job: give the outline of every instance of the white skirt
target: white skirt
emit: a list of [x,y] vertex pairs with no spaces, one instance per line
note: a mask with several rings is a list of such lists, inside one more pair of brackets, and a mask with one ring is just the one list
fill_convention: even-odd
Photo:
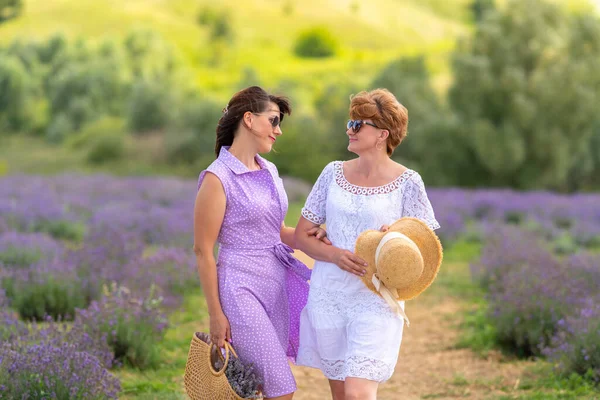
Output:
[[[402,337],[404,322],[400,316],[396,315],[382,298],[367,288],[357,276],[342,270],[334,264],[317,262],[313,269],[308,302],[302,313],[300,323],[300,340],[297,364],[320,369],[328,379],[342,381],[349,377],[363,378],[379,382],[387,381],[392,375],[397,362]],[[404,310],[404,301],[400,305]]]

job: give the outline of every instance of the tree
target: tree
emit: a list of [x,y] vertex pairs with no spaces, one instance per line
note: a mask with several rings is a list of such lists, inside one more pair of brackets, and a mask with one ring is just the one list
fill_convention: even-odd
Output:
[[21,62],[17,58],[10,56],[0,57],[0,134],[4,130],[14,131],[19,130],[25,125],[27,115],[25,113],[27,103],[29,90],[26,71]]
[[23,6],[23,0],[0,0],[0,23],[13,18],[17,17],[21,13]]
[[476,22],[481,22],[487,12],[495,8],[494,0],[474,0],[471,4],[470,8],[474,18]]
[[456,133],[459,123],[441,103],[430,82],[430,77],[425,61],[425,57],[420,56],[401,58],[392,62],[376,77],[372,84],[372,88],[386,88],[392,92],[400,102],[407,108],[409,116],[408,135],[394,154],[394,158],[401,162],[408,162],[409,166],[419,171],[427,182],[433,185],[474,185],[480,177],[473,176],[469,167],[469,158],[465,146],[461,145],[460,138]]
[[490,10],[477,27],[473,39],[460,43],[453,57],[454,82],[449,92],[449,102],[461,121],[459,136],[473,158],[472,168],[485,178],[486,184],[527,188],[549,188],[563,190],[576,189],[578,185],[568,181],[571,171],[577,169],[579,176],[592,168],[583,165],[592,165],[589,146],[598,119],[597,110],[600,105],[600,23],[595,16],[568,14],[558,7],[540,0],[513,0],[502,10]]

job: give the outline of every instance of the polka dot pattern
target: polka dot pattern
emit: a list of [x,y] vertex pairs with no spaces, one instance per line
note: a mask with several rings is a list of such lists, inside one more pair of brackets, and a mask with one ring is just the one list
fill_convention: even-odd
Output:
[[310,270],[290,254],[294,251],[280,241],[280,229],[288,207],[288,200],[281,180],[274,165],[261,157],[256,158],[261,170],[251,171],[224,147],[215,161],[200,175],[198,188],[207,172],[212,173],[218,177],[223,185],[227,199],[225,216],[218,239],[219,247],[217,266],[220,298],[223,310],[231,325],[233,346],[243,362],[252,363],[264,381],[263,391],[266,397],[276,397],[296,391],[296,384],[287,359],[296,360],[299,341],[299,324],[300,314],[307,301]]

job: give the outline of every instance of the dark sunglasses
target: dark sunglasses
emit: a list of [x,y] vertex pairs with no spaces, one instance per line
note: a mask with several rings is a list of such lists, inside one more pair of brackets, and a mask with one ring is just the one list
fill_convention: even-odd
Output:
[[353,128],[352,129],[354,133],[358,133],[364,124],[372,126],[376,128],[378,128],[375,124],[362,120],[349,120],[347,123],[347,129]]
[[[273,129],[275,129],[278,125],[279,127],[283,119],[283,114],[279,115],[281,116],[274,116],[273,118],[269,118],[269,122],[271,123]],[[254,113],[252,114],[259,115],[263,115],[265,114],[259,113]]]

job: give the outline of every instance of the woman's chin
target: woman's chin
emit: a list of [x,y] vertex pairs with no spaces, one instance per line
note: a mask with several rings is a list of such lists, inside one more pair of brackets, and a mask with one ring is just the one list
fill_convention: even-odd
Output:
[[271,143],[267,144],[265,144],[265,145],[261,147],[259,153],[264,154],[270,153],[273,147],[273,144]]
[[347,150],[353,153],[358,154],[358,152],[361,150],[356,147],[359,147],[354,144],[356,143],[350,142],[347,148]]

